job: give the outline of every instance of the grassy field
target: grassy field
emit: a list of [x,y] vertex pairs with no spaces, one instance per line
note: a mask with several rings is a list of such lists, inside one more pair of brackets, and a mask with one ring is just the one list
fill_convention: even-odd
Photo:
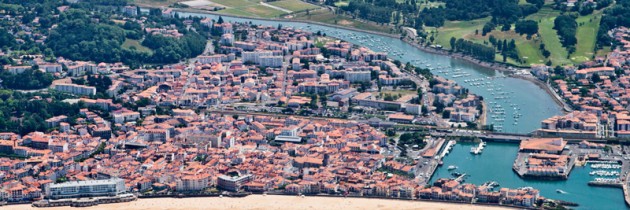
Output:
[[281,0],[279,1],[269,2],[269,4],[295,12],[303,11],[309,9],[316,9],[320,7],[318,6],[303,2],[299,0]]
[[391,28],[387,26],[377,24],[369,22],[364,22],[352,19],[341,15],[337,15],[326,9],[317,9],[319,10],[311,11],[309,15],[307,15],[304,13],[300,13],[292,18],[299,20],[307,20],[324,23],[356,28],[358,29],[376,31],[386,33],[390,33]]
[[152,53],[152,50],[142,45],[141,44],[139,40],[130,39],[126,39],[122,45],[123,48],[130,49],[134,48],[139,51],[144,52]]
[[561,45],[560,40],[555,29],[553,29],[555,17],[561,14],[559,11],[552,10],[551,8],[543,7],[538,13],[528,16],[526,19],[538,21],[539,23],[539,33],[543,42],[545,45],[546,49],[550,51],[551,55],[549,58],[553,63],[553,65],[561,65],[570,64],[573,62],[567,58],[568,53],[566,49]]
[[227,8],[218,12],[218,13],[235,15],[255,17],[264,17],[268,18],[273,17],[278,17],[286,13],[282,11],[259,4],[260,1],[256,0],[210,0],[213,2],[227,7]]
[[[425,27],[425,32],[435,37],[434,44],[442,45],[445,49],[450,49],[450,37],[467,39],[478,43],[487,44],[489,35],[493,35],[497,39],[515,40],[520,57],[524,63],[518,63],[508,58],[508,63],[523,66],[529,66],[532,64],[543,64],[550,60],[555,65],[577,64],[587,61],[592,60],[595,43],[596,34],[601,16],[601,10],[587,16],[582,16],[577,19],[578,24],[576,52],[569,56],[566,48],[562,47],[560,40],[555,29],[553,29],[555,17],[559,16],[560,12],[547,7],[543,7],[538,13],[529,16],[525,19],[532,20],[539,22],[539,36],[534,36],[530,39],[517,34],[513,31],[503,32],[498,28],[485,36],[481,36],[481,30],[484,24],[490,20],[489,18],[467,21],[446,21],[444,26],[437,28],[429,27]],[[551,54],[549,58],[545,58],[539,48],[543,42]],[[603,55],[607,50],[598,51],[596,55]],[[496,61],[502,61],[502,56],[498,55]],[[479,34],[475,34],[475,30],[479,30]]]
[[248,6],[255,5],[259,3],[258,1],[250,0],[210,0],[213,2],[227,7],[236,8],[240,8]]
[[450,42],[451,37],[460,38],[464,38],[464,37],[475,33],[475,29],[481,31],[484,24],[490,20],[490,17],[481,19],[469,21],[449,21],[445,22],[444,26],[437,28],[429,27],[425,27],[425,30],[430,36],[432,33],[435,38],[434,44],[442,45],[444,48],[451,49]]
[[571,60],[577,63],[579,63],[592,60],[594,54],[594,50],[596,42],[597,31],[598,31],[602,11],[597,11],[590,15],[578,17],[576,21],[578,24],[577,36],[578,42],[576,48],[576,52],[571,55]]

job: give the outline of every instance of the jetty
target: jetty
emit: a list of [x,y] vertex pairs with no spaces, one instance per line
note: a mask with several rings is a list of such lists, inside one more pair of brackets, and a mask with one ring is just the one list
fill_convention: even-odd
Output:
[[622,181],[618,178],[595,178],[595,180],[591,181],[588,182],[588,185],[593,186],[612,187],[618,188],[622,188],[623,186],[623,185]]
[[483,150],[485,147],[486,143],[483,141],[482,141],[475,147],[471,147],[471,151],[469,151],[473,154],[478,155],[476,154],[481,154]]
[[447,144],[443,149],[439,156],[440,160],[444,157],[451,151],[453,147],[456,143],[456,141],[454,140],[450,140]]

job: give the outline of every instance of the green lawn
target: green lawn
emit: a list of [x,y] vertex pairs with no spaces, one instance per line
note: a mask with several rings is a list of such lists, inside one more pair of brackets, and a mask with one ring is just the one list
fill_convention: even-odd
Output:
[[[450,49],[450,37],[461,38],[479,43],[487,44],[489,35],[493,35],[496,39],[515,39],[520,58],[525,62],[521,63],[517,63],[508,59],[508,63],[523,66],[529,66],[532,64],[543,64],[550,60],[555,65],[578,64],[592,59],[596,36],[601,16],[601,11],[596,11],[591,15],[579,17],[577,21],[579,25],[577,33],[578,44],[576,46],[576,52],[568,58],[568,52],[561,44],[556,30],[553,29],[555,17],[559,16],[560,12],[545,6],[538,12],[525,18],[529,20],[536,20],[539,24],[539,36],[534,36],[529,40],[524,36],[519,35],[512,31],[504,32],[497,29],[485,36],[479,34],[475,34],[475,30],[481,30],[486,22],[490,20],[489,18],[467,21],[446,21],[444,26],[439,28],[425,27],[425,32],[435,37],[434,44],[442,45],[445,49]],[[546,48],[551,54],[549,58],[545,58],[539,49],[541,43],[544,43]],[[502,57],[497,55],[497,61],[502,61]],[[596,54],[601,55],[603,51]]]
[[242,16],[257,17],[263,17],[267,18],[278,17],[286,13],[282,11],[269,7],[261,5],[258,0],[212,0],[212,2],[222,5],[227,7],[227,8],[218,12],[218,13],[236,15]]
[[141,44],[139,40],[130,39],[126,39],[123,44],[122,47],[127,49],[131,49],[134,48],[139,51],[144,52],[152,53],[152,50],[142,45]]
[[353,27],[358,29],[376,31],[386,33],[391,33],[391,27],[386,26],[373,23],[369,22],[364,22],[340,15],[335,14],[331,12],[326,9],[320,9],[309,12],[309,15],[302,13],[297,14],[292,18],[299,20],[307,20],[329,24],[331,24],[349,27]]
[[295,12],[303,11],[309,9],[316,9],[320,7],[318,6],[303,2],[299,0],[281,0],[279,1],[269,2],[269,4]]
[[576,46],[576,52],[571,55],[571,60],[577,63],[581,63],[583,62],[592,60],[594,54],[594,50],[596,42],[597,33],[601,17],[601,11],[597,11],[593,14],[579,17],[576,21],[578,24],[577,36],[578,42]]
[[542,53],[539,48],[540,46],[540,40],[533,40],[535,39],[527,40],[526,38],[520,37],[519,39],[515,39],[516,44],[518,53],[519,53],[521,59],[522,59],[526,66],[531,66],[531,64],[542,64],[546,62],[546,60],[542,54]]
[[258,4],[258,1],[250,0],[211,0],[212,2],[228,7],[236,8],[240,8],[252,5]]
[[526,19],[538,21],[539,23],[539,33],[543,42],[545,45],[546,49],[550,51],[551,55],[549,58],[553,63],[553,65],[559,65],[572,64],[573,62],[567,58],[568,51],[561,45],[560,40],[555,29],[553,29],[555,17],[560,16],[560,12],[547,7],[543,7],[538,13],[528,16]]
[[441,45],[445,48],[450,49],[450,41],[451,37],[459,38],[463,38],[470,34],[475,34],[475,30],[479,30],[480,34],[484,24],[490,20],[490,16],[486,18],[469,21],[446,21],[443,27],[437,28],[429,27],[425,27],[425,32],[429,32],[429,37],[433,32],[435,39],[434,43]]

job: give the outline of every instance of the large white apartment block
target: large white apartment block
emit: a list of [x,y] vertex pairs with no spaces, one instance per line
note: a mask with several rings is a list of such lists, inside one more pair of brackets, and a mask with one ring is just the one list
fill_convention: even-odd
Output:
[[345,76],[344,74],[345,79],[352,83],[359,82],[367,82],[371,81],[371,72],[369,71],[345,71]]
[[271,51],[257,51],[253,52],[243,52],[242,55],[243,62],[251,62],[255,64],[260,64],[260,58],[264,56],[273,56],[273,52]]
[[53,73],[62,72],[62,65],[60,64],[41,64],[40,66],[39,64],[39,69],[42,70],[47,73]]
[[102,180],[76,181],[72,181],[58,184],[50,184],[45,187],[46,197],[50,199],[59,199],[74,198],[87,197],[110,196],[115,196],[126,192],[124,179],[116,178],[112,178],[114,179]]
[[259,58],[260,62],[259,65],[265,67],[272,67],[277,68],[282,67],[283,63],[283,56],[262,56]]
[[78,95],[95,95],[96,93],[96,88],[94,87],[82,85],[72,84],[56,84],[55,86],[55,90],[63,92],[65,92]]

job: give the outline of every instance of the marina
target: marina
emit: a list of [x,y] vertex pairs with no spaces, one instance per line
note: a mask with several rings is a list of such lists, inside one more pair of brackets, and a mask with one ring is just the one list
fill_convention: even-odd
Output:
[[[493,181],[500,184],[501,187],[517,188],[520,187],[532,187],[540,190],[541,195],[549,198],[578,203],[579,207],[571,207],[577,209],[627,209],[621,187],[618,183],[610,182],[618,179],[612,176],[606,177],[602,177],[590,175],[591,171],[603,170],[605,169],[592,169],[590,164],[613,164],[607,163],[589,162],[585,167],[574,167],[568,180],[545,180],[523,179],[510,169],[516,156],[520,145],[511,143],[487,142],[483,155],[474,155],[469,152],[470,148],[478,144],[472,143],[458,142],[447,156],[443,158],[444,166],[438,168],[432,178],[432,181],[442,178],[452,178],[454,173],[467,174],[466,179],[467,183],[477,184],[481,185],[485,183]],[[457,166],[457,169],[449,170],[446,166]],[[612,185],[609,187],[601,187],[606,185]]]
[[[399,60],[404,63],[409,62],[417,66],[431,69],[432,73],[455,81],[460,85],[470,90],[470,92],[483,97],[485,102],[496,106],[496,110],[489,110],[487,124],[492,124],[496,131],[514,133],[528,133],[538,128],[541,120],[562,113],[562,108],[555,103],[554,99],[541,88],[532,82],[517,78],[509,77],[501,72],[474,64],[467,61],[452,58],[448,56],[429,53],[421,50],[397,38],[320,25],[297,22],[273,20],[265,20],[229,17],[223,16],[223,20],[235,22],[249,22],[253,24],[270,25],[281,25],[315,32],[319,31],[331,37],[337,37],[358,45],[366,46],[375,51],[386,52],[391,58]],[[194,13],[179,12],[181,17],[194,16],[200,16],[218,18],[218,15]],[[521,113],[530,113],[525,116]]]

